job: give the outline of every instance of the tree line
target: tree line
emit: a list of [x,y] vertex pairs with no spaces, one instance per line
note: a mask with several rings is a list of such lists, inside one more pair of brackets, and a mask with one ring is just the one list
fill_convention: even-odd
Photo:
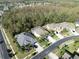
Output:
[[[27,6],[21,9],[20,8],[18,9],[12,9],[9,11],[4,13],[4,15],[2,17],[2,23],[4,28],[8,30],[8,31],[12,33],[12,35],[14,35],[18,33],[26,31],[27,32],[31,30],[31,28],[38,26],[42,26],[49,23],[53,23],[68,22],[74,22],[76,18],[77,17],[73,14],[72,13],[70,14],[66,11],[67,7],[66,10],[63,6],[62,8],[58,6],[48,5],[44,6],[40,5],[42,6],[35,6],[27,7]],[[64,8],[64,11],[61,9]]]

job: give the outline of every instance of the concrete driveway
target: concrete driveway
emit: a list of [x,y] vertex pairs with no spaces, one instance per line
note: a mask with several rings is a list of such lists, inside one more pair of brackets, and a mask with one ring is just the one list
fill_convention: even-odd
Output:
[[56,54],[52,53],[49,53],[48,55],[49,59],[59,59],[59,58]]
[[56,39],[54,39],[50,36],[47,37],[48,40],[50,40],[48,41],[52,43],[56,42]]
[[38,47],[34,49],[39,53],[44,50],[43,49],[39,44],[40,43],[36,43],[34,44],[38,46]]

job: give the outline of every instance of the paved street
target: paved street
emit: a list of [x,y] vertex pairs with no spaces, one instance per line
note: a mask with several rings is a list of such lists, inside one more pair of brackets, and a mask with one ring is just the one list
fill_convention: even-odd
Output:
[[0,32],[0,59],[10,59],[8,55],[6,45],[3,38],[1,31]]
[[33,57],[32,59],[43,59],[45,55],[46,56],[48,54],[58,46],[64,42],[70,40],[72,40],[74,38],[79,37],[79,35],[75,35],[77,36],[72,36],[61,39],[51,45],[46,49],[44,50],[40,53]]
[[[6,39],[13,53],[14,55],[15,53],[15,52],[11,44],[9,39],[6,34],[4,28],[1,27],[1,31],[3,36],[7,38]],[[15,54],[15,58],[18,59],[18,58]]]

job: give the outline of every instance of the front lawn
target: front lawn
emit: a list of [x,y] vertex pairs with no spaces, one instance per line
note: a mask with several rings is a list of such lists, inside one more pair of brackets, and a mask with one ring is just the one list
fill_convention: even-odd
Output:
[[61,34],[65,37],[69,36],[69,34],[67,30],[65,28],[62,32],[61,30]]
[[58,36],[54,35],[51,37],[57,40],[59,39]]
[[76,52],[79,47],[79,42],[76,42],[75,40],[75,42],[67,46],[70,47],[66,50],[69,50],[72,54],[75,50]]
[[50,32],[51,35],[53,39],[59,40],[57,39],[59,39],[58,36],[56,36],[54,32]]
[[41,47],[45,48],[49,46],[50,45],[49,41],[45,40],[47,39],[40,38],[36,38],[39,43],[41,46]]

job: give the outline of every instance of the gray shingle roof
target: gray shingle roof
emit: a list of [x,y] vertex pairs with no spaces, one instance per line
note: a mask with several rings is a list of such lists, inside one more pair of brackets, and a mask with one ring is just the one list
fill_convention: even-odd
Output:
[[28,36],[23,33],[21,33],[15,36],[15,37],[20,46],[24,46],[30,44],[34,45],[35,41],[36,42],[32,37]]

